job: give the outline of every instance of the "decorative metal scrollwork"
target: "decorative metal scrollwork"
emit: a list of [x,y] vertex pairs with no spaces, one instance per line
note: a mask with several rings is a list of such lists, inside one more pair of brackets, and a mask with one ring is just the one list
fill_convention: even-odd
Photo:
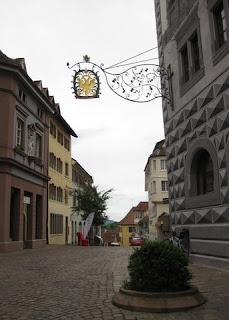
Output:
[[[99,66],[90,62],[90,57],[86,56],[84,58],[84,62],[78,63],[71,67],[67,64],[70,69],[77,65],[77,69],[73,77],[73,89],[76,98],[98,98],[99,96],[100,85],[99,78],[99,69],[104,73],[107,83],[111,90],[121,97],[127,100],[141,103],[148,102],[161,97],[166,99],[168,104],[173,108],[173,105],[171,81],[172,74],[169,66],[168,68],[162,67],[156,64],[138,64],[120,73],[111,73],[107,71],[108,68],[103,68],[103,65]],[[90,70],[86,67],[90,64]],[[98,72],[94,70],[98,68]]]

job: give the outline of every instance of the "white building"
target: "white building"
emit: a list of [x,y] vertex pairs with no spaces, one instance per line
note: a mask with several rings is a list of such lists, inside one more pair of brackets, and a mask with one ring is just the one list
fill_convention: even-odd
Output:
[[148,191],[148,200],[149,206],[148,210],[149,220],[149,240],[161,240],[162,237],[160,229],[155,225],[160,215],[165,212],[169,214],[168,195],[167,167],[166,164],[165,143],[164,139],[156,144],[152,154],[149,157],[145,169],[145,191]]

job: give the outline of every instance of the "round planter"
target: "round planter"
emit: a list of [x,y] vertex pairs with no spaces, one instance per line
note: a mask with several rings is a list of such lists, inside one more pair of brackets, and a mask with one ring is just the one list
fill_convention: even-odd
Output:
[[114,295],[112,302],[114,305],[124,309],[135,311],[156,312],[167,312],[182,311],[196,307],[201,305],[206,302],[206,298],[198,291],[197,287],[192,285],[189,289],[183,291],[173,292],[142,292],[138,291],[128,290],[121,288],[119,292]]

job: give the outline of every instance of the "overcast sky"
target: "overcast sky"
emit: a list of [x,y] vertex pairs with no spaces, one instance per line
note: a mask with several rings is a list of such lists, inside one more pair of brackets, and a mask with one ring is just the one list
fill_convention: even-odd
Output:
[[[66,63],[74,64],[82,61],[85,54],[90,55],[91,61],[99,65],[103,64],[107,67],[157,46],[154,6],[154,0],[41,0],[37,1],[27,0],[8,0],[1,2],[0,37],[1,51],[11,58],[25,58],[28,73],[32,80],[42,80],[43,87],[48,87],[50,95],[54,96],[55,102],[60,104],[61,114],[77,134],[78,138],[72,138],[72,157],[78,161],[93,178],[95,185],[99,185],[99,190],[106,190],[113,187],[112,199],[108,203],[109,208],[107,212],[110,219],[120,221],[128,212],[132,206],[136,206],[139,202],[149,200],[145,191],[145,179],[144,170],[148,157],[152,152],[156,142],[164,138],[161,102],[160,98],[147,103],[134,103],[121,98],[110,90],[101,71],[100,73],[101,95],[99,99],[81,100],[75,98],[71,90],[73,70],[67,68]],[[158,57],[157,49],[145,55],[139,57],[136,61],[152,57]]]

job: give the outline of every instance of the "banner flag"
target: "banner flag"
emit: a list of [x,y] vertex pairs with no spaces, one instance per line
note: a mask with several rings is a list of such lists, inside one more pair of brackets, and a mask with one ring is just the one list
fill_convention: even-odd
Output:
[[83,236],[84,236],[84,238],[85,240],[87,236],[93,221],[94,217],[94,214],[96,213],[90,213],[87,218],[85,224]]

